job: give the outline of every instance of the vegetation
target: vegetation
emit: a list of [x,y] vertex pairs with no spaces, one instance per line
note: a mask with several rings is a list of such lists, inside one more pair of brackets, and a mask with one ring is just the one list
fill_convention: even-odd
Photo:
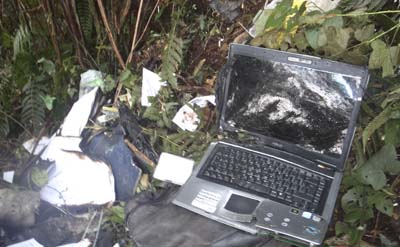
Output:
[[[79,74],[88,69],[97,69],[104,73],[106,83],[101,86],[104,93],[113,100],[112,105],[127,104],[134,113],[138,115],[144,132],[148,134],[156,150],[175,153],[198,160],[211,140],[218,138],[214,123],[215,109],[195,109],[202,120],[197,132],[186,132],[179,130],[171,121],[179,107],[198,95],[212,94],[217,71],[223,65],[227,44],[244,31],[241,25],[250,26],[254,13],[263,6],[264,1],[246,1],[242,17],[235,24],[227,24],[213,14],[205,1],[161,0],[143,1],[85,0],[63,1],[37,0],[0,0],[0,145],[6,153],[0,157],[0,171],[10,166],[17,155],[22,170],[27,164],[26,156],[21,155],[20,144],[29,138],[51,134],[57,129],[72,103],[78,98]],[[400,212],[398,207],[400,184],[400,166],[397,155],[400,144],[400,90],[398,68],[400,62],[399,29],[400,12],[397,1],[343,0],[337,8],[328,12],[317,10],[309,12],[302,1],[284,0],[273,9],[262,11],[255,20],[256,37],[250,41],[253,45],[315,55],[361,65],[368,65],[372,75],[358,122],[358,127],[345,175],[340,198],[335,216],[336,239],[329,239],[329,245],[359,245],[366,242],[377,245],[394,246],[395,237],[400,231],[393,222],[400,220]],[[145,108],[140,106],[141,70],[143,66],[159,73],[168,83],[155,98],[151,99],[152,106]],[[120,207],[117,213],[110,213],[110,225],[120,223]]]

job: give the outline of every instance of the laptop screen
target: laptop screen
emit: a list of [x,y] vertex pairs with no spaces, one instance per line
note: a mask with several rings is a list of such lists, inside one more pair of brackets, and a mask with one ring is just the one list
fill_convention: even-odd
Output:
[[321,153],[337,158],[342,154],[344,143],[352,113],[353,107],[357,99],[356,89],[360,87],[361,78],[337,73],[328,72],[286,63],[265,61],[252,57],[235,55],[235,61],[232,68],[225,112],[225,122],[231,127],[278,139],[298,145],[310,151]]

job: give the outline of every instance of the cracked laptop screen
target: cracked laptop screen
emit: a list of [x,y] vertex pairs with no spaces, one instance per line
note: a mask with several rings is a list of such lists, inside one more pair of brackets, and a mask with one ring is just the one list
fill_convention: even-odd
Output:
[[327,72],[304,67],[276,62],[268,62],[245,56],[236,56],[231,75],[225,114],[225,122],[233,127],[282,140],[302,146],[308,150],[329,155],[337,158],[342,152],[344,142],[353,107],[357,97],[355,89],[359,87],[361,79],[340,74]]

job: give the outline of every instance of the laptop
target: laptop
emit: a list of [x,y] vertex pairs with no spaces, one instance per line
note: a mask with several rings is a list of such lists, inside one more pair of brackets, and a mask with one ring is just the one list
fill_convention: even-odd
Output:
[[173,203],[209,218],[253,234],[272,234],[279,238],[283,238],[295,243],[313,246],[322,244],[332,216],[344,170],[344,164],[348,156],[355,130],[356,120],[364,91],[368,83],[369,75],[366,68],[304,55],[238,44],[231,44],[225,71],[219,79],[222,84],[219,118],[220,130],[240,136],[247,136],[256,141],[248,142],[238,138],[212,143],[197,167],[178,193]]

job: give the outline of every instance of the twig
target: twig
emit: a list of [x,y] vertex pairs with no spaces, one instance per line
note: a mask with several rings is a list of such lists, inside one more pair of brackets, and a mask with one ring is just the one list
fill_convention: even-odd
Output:
[[155,165],[153,161],[151,160],[143,153],[138,149],[131,143],[127,140],[125,138],[125,142],[130,149],[131,149],[134,154],[138,156],[138,157],[144,161],[153,168],[155,168]]
[[136,19],[134,35],[133,38],[130,52],[128,57],[126,61],[126,65],[131,63],[132,58],[133,56],[133,52],[135,48],[136,40],[139,26],[141,15],[143,3],[143,0],[140,0],[139,10],[138,11],[138,15]]
[[120,53],[115,42],[114,38],[109,25],[105,11],[102,1],[103,0],[97,0],[98,5],[99,7],[103,22],[105,26],[107,34],[111,43],[112,47],[114,51],[118,61],[120,65],[123,69],[126,69],[126,67],[124,63]]
[[117,33],[119,33],[125,21],[131,7],[132,1],[133,0],[126,0],[125,5],[125,7],[123,9],[120,20],[119,19],[119,24],[117,28]]
[[100,217],[98,225],[95,239],[93,243],[93,247],[95,247],[97,242],[101,226],[103,218],[103,217],[104,212],[102,208],[100,215]]
[[90,219],[86,228],[82,236],[81,240],[85,239],[89,229],[94,219],[97,214],[97,211],[95,211]]
[[157,0],[157,1],[148,20],[147,21],[147,22],[142,33],[138,39],[137,40],[135,44],[135,48],[142,39],[147,29],[154,14],[156,10],[158,5],[159,5],[160,0]]

